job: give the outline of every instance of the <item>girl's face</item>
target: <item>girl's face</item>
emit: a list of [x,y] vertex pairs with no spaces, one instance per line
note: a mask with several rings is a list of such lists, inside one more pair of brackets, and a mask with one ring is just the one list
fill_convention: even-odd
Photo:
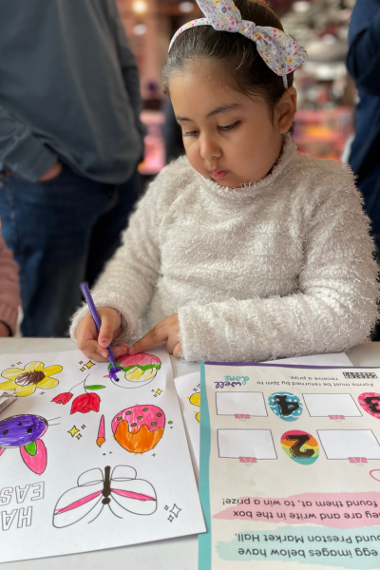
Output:
[[[171,99],[177,120],[182,129],[184,145],[188,159],[193,168],[203,176],[214,180],[221,186],[238,187],[245,183],[257,181],[266,176],[280,155],[282,146],[282,135],[289,130],[295,113],[296,95],[294,88],[289,88],[277,106],[273,119],[264,98],[257,96],[251,98],[233,89],[223,80],[224,70],[205,62],[201,64],[193,64],[180,71],[174,72],[170,78],[169,87]],[[280,103],[286,98],[285,105]]]

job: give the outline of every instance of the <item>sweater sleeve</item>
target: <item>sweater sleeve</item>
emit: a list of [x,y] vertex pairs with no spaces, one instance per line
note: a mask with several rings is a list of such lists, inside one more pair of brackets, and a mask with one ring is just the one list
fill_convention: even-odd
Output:
[[[149,187],[146,193],[140,201],[130,219],[129,224],[122,237],[122,244],[113,257],[107,264],[94,289],[92,295],[96,306],[114,308],[122,315],[122,335],[114,343],[128,340],[137,333],[140,317],[146,308],[151,298],[159,273],[161,261],[158,240],[159,225],[164,210],[161,206],[161,179],[164,170]],[[70,330],[71,337],[76,341],[76,328],[80,321],[88,311],[87,306],[83,306],[74,316]]]
[[18,313],[19,299],[18,267],[16,262],[13,260],[11,252],[6,247],[4,241],[0,234],[0,321],[4,322],[10,329],[13,335],[16,333],[16,329]]
[[328,192],[305,224],[304,237],[304,264],[298,276],[298,290],[289,296],[238,300],[232,299],[202,306],[189,304],[179,309],[180,332],[184,359],[192,361],[260,361],[276,358],[317,353],[344,351],[365,341],[374,325],[377,315],[376,301],[378,296],[377,265],[373,258],[373,245],[368,233],[369,225],[362,209],[361,198],[354,185],[350,171],[342,168],[338,181],[331,176]]
[[18,174],[22,177],[31,182],[35,182],[57,161],[57,155],[39,140],[32,132],[29,126],[20,121],[9,112],[0,102],[0,163],[3,163],[7,169]]

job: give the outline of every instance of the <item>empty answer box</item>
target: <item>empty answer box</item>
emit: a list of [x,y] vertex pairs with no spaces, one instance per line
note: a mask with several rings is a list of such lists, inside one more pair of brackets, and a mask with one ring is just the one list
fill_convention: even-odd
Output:
[[225,392],[216,392],[216,413],[219,415],[229,415],[242,414],[259,417],[264,417],[268,416],[265,404],[264,397],[262,392],[235,392],[227,391]]
[[272,435],[271,430],[261,429],[219,429],[217,432],[219,457],[224,458],[231,458],[238,459],[241,457],[250,457],[259,460],[270,460],[277,459],[277,456]]
[[327,417],[330,415],[342,415],[346,417],[360,417],[362,415],[351,394],[347,393],[337,394],[304,393],[303,396],[309,415],[313,417]]
[[380,445],[371,429],[357,430],[349,430],[317,430],[317,433],[327,458],[331,460],[348,459],[351,457],[363,457],[367,459],[380,459]]

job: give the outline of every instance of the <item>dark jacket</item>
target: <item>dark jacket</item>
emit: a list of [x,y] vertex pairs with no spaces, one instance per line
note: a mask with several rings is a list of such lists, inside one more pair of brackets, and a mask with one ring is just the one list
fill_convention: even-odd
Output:
[[349,50],[347,62],[347,66],[350,74],[353,78],[357,87],[360,100],[356,110],[356,133],[351,152],[350,163],[354,173],[359,175],[380,166],[380,20],[380,0],[357,0],[353,12],[349,32]]
[[141,106],[138,74],[135,59],[129,47],[114,0],[0,0],[0,167],[11,171],[32,182],[37,181],[58,158],[69,164],[76,172],[99,182],[114,184],[122,183],[130,177],[143,150],[143,128],[139,117]]
[[348,69],[355,82],[358,91],[359,99],[356,110],[356,132],[351,151],[349,162],[354,173],[357,177],[357,184],[364,197],[365,209],[372,222],[372,232],[376,242],[377,248],[380,252],[380,0],[357,0],[353,12],[349,30],[349,50],[347,62]]

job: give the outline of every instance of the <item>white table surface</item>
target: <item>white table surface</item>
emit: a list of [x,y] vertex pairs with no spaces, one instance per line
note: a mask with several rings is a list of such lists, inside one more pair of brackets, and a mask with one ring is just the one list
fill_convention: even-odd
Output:
[[[147,570],[197,570],[197,536],[188,537],[150,543],[140,545],[65,556],[8,563],[1,564],[1,570],[106,570],[113,568]],[[69,339],[0,338],[0,354],[11,354],[40,352],[57,352],[77,349],[76,345]],[[346,353],[355,366],[380,366],[380,343],[370,343],[366,345],[355,347]],[[195,372],[200,369],[198,364],[183,362],[171,356],[174,377]],[[5,539],[3,532],[0,541]]]

